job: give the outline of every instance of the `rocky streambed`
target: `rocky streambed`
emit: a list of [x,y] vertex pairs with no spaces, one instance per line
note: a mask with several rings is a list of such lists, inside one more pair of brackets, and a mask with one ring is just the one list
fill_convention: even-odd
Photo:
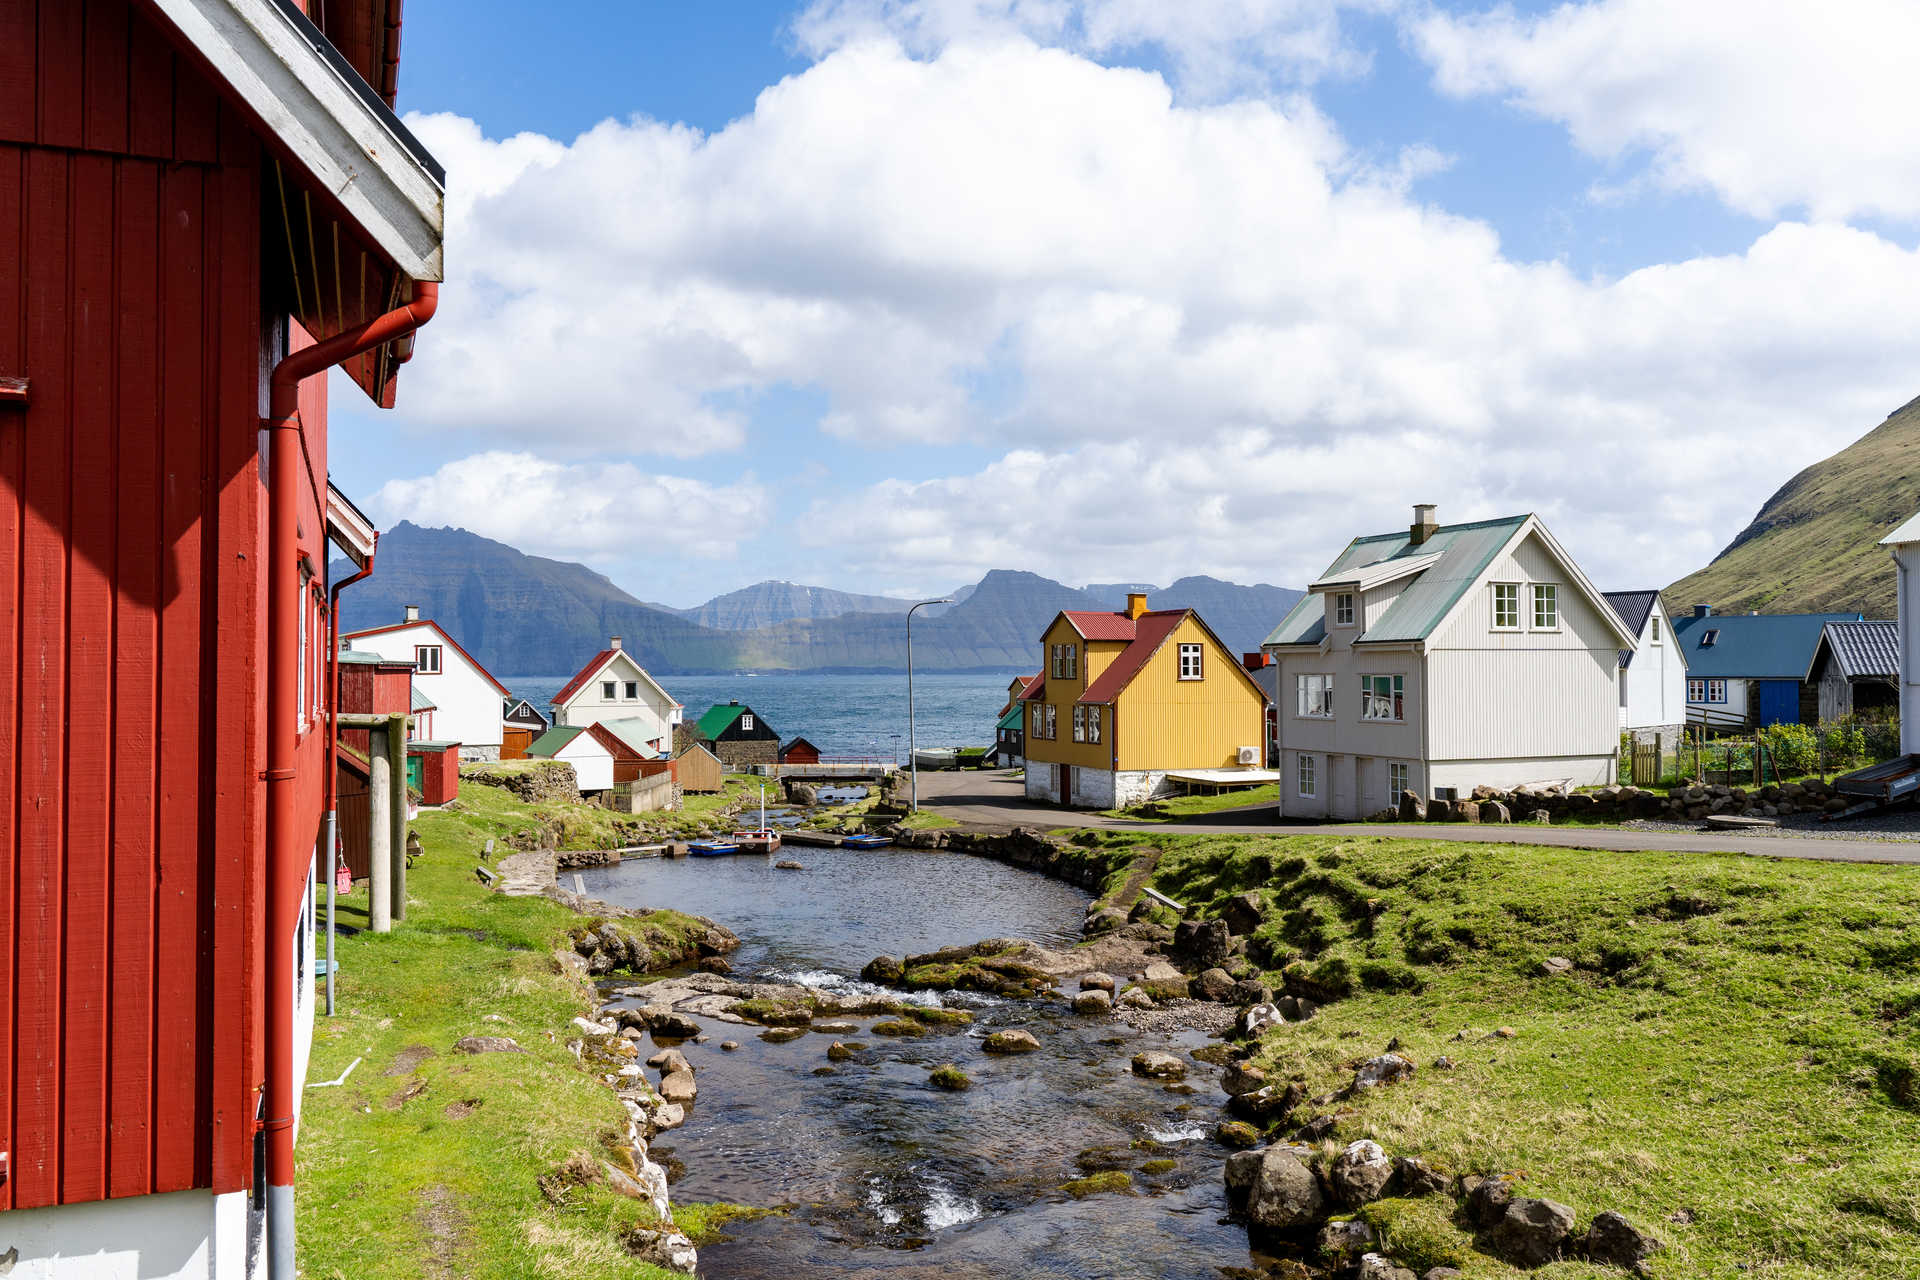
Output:
[[[1250,1249],[1245,1227],[1230,1216],[1219,1126],[1228,1099],[1217,1063],[1235,1005],[1185,999],[1188,980],[1158,952],[1169,931],[1155,924],[1109,928],[1093,946],[1076,947],[1089,912],[1084,891],[1010,866],[934,852],[806,850],[803,871],[778,871],[767,858],[637,863],[587,873],[589,894],[628,906],[670,905],[723,921],[740,935],[729,973],[685,972],[652,982],[610,979],[598,1029],[676,1051],[655,1093],[685,1066],[675,1127],[654,1133],[652,1157],[678,1174],[673,1197],[786,1208],[777,1215],[729,1224],[730,1239],[701,1249],[702,1273],[733,1276],[1211,1276],[1272,1261]],[[898,961],[899,975],[870,971],[877,956]]]

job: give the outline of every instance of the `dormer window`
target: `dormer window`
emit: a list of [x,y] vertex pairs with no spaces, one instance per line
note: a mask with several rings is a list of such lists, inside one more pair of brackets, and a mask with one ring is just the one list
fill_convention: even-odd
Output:
[[1353,626],[1355,619],[1355,598],[1352,592],[1341,592],[1334,595],[1334,621],[1336,626]]

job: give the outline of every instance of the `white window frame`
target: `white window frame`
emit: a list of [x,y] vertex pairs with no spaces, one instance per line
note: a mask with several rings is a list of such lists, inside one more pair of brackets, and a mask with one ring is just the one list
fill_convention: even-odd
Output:
[[1084,706],[1076,705],[1073,709],[1072,740],[1077,743],[1082,743],[1086,741],[1086,710]]
[[1352,592],[1334,592],[1333,602],[1334,626],[1349,627],[1355,625],[1356,607],[1356,595]]
[[1041,739],[1045,738],[1044,727],[1044,716],[1045,704],[1036,703],[1032,709],[1031,725],[1029,731],[1034,738]]
[[1707,680],[1706,701],[1710,704],[1726,704],[1728,700],[1728,681],[1723,678],[1710,678]]
[[[1539,632],[1556,632],[1560,630],[1559,615],[1557,605],[1557,583],[1532,583],[1530,595],[1532,630]],[[1542,622],[1542,600],[1546,601],[1548,621]]]
[[1327,673],[1301,673],[1296,675],[1296,718],[1309,719],[1332,719],[1334,715],[1333,704],[1335,677]]
[[1072,643],[1059,643],[1051,646],[1050,659],[1050,678],[1066,680],[1077,679],[1077,645]]
[[624,681],[623,686],[623,700],[639,700],[639,681]]
[[615,681],[608,680],[601,682],[601,694],[604,701],[612,702],[617,700],[616,693],[617,685]]
[[[1361,682],[1360,718],[1364,721],[1384,723],[1404,723],[1404,676],[1397,674],[1362,674],[1359,678]],[[1376,699],[1384,699],[1384,704],[1392,714],[1383,715],[1375,714]],[[1389,681],[1386,693],[1376,693],[1373,681]]]
[[1317,798],[1317,761],[1314,753],[1298,753],[1296,768],[1296,781],[1298,795],[1302,798]]
[[1046,731],[1044,735],[1047,740],[1057,740],[1058,721],[1057,716],[1057,709],[1054,704],[1048,703],[1045,709]]
[[1411,773],[1409,765],[1403,761],[1388,761],[1388,788],[1390,800],[1396,805],[1402,793],[1411,787]]
[[1704,703],[1706,699],[1706,680],[1702,678],[1690,678],[1687,682],[1687,701],[1695,703]]
[[1663,638],[1660,614],[1656,611],[1650,615],[1650,643],[1657,646],[1663,644]]
[[740,718],[739,725],[740,729],[744,732],[750,732],[754,730],[755,725],[754,716],[750,713],[743,713]]
[[1087,736],[1086,741],[1090,744],[1099,744],[1102,740],[1102,708],[1098,706],[1088,706],[1087,711]]
[[[1492,614],[1491,629],[1501,632],[1517,632],[1522,630],[1520,592],[1521,584],[1517,582],[1496,582],[1491,584]],[[1509,621],[1502,621],[1503,605],[1510,605]]]
[[1199,643],[1180,643],[1178,647],[1178,680],[1183,681],[1198,681],[1204,679],[1204,645]]
[[[437,644],[430,645],[416,645],[414,666],[417,674],[440,674],[443,669],[443,661],[442,646]],[[431,663],[427,660],[431,654]]]

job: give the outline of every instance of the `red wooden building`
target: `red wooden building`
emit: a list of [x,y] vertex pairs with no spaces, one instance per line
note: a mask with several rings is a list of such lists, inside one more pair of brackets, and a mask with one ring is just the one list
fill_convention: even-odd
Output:
[[326,376],[336,364],[383,407],[438,296],[444,174],[391,112],[401,0],[330,0],[311,22],[301,0],[0,0],[0,619],[0,938],[0,1211],[25,1274],[293,1276],[292,1141],[313,1013],[311,886],[325,818],[328,676]]

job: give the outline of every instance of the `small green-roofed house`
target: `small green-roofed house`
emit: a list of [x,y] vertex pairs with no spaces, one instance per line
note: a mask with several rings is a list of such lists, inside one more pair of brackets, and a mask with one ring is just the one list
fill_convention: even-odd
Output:
[[1534,514],[1441,526],[1431,506],[1420,505],[1408,530],[1356,538],[1333,560],[1262,646],[1274,658],[1283,815],[1354,819],[1391,807],[1406,790],[1425,798],[1467,797],[1476,785],[1507,789],[1529,784],[1591,785],[1611,781],[1618,749],[1618,672],[1621,654],[1639,643],[1610,604]]
[[1002,716],[996,726],[996,739],[993,753],[998,763],[1005,766],[1016,766],[1024,762],[1024,720],[1026,709],[1024,704],[1016,702]]
[[778,764],[781,735],[748,706],[736,700],[710,707],[692,726],[693,739],[706,745],[728,768],[739,769],[746,766]]

